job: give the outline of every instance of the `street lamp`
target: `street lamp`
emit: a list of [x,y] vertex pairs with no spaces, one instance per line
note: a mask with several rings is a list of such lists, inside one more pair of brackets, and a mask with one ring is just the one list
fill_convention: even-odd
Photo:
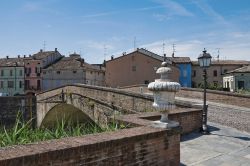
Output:
[[204,92],[203,105],[202,122],[202,126],[201,131],[203,134],[207,134],[209,133],[207,125],[207,111],[206,96],[207,80],[207,71],[206,69],[210,66],[212,57],[211,56],[205,49],[205,47],[203,53],[199,55],[198,60],[200,67],[203,68],[204,85]]

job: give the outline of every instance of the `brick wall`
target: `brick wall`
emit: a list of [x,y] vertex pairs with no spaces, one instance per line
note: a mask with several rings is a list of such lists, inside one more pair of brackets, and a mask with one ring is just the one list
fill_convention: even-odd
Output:
[[34,97],[16,96],[14,97],[0,97],[0,126],[12,126],[15,122],[18,111],[22,114],[22,118],[26,121],[32,119],[30,118],[34,118],[34,124],[35,126],[36,110],[36,98]]
[[[229,92],[218,91],[212,90],[207,90],[207,100],[209,101],[226,104],[235,105],[235,106],[250,107],[250,95],[245,95]],[[188,88],[182,88],[177,94],[177,96],[182,97],[191,98],[202,99],[203,97],[203,91],[202,89]]]
[[18,146],[3,148],[0,149],[0,166],[15,165],[20,165],[31,166],[35,165],[39,166],[48,165],[58,166],[65,165],[63,166],[72,165],[142,165],[175,166],[179,166],[180,162],[180,128],[168,129],[162,129],[150,127],[147,120],[134,118],[134,122],[141,126],[138,127],[111,132],[88,135],[80,137],[74,137],[48,141],[33,144]]

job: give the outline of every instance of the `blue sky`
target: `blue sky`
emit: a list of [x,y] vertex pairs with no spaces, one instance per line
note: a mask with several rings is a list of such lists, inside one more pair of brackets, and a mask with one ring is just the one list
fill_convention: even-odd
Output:
[[[172,43],[176,44],[176,56],[190,56],[194,61],[205,47],[215,58],[217,55],[217,48],[220,48],[220,59],[239,59],[250,60],[250,4],[249,0],[1,0],[0,5],[0,57],[8,56],[13,57],[18,55],[31,54],[38,52],[43,46],[45,40],[46,42],[46,50],[54,50],[55,46],[64,55],[75,52],[79,53],[90,63],[100,63],[105,59],[109,60],[111,55],[119,56],[123,52],[131,52],[134,48],[134,40],[136,36],[136,47],[142,47],[162,55],[163,51],[170,57],[172,53]],[[163,43],[165,43],[165,49],[163,49]]]

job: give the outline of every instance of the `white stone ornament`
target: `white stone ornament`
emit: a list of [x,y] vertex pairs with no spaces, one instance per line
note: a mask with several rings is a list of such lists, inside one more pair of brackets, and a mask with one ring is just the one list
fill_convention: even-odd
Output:
[[168,114],[169,110],[171,110],[175,109],[175,95],[180,89],[180,84],[176,82],[171,82],[169,78],[168,79],[169,73],[173,72],[172,71],[171,68],[167,67],[167,62],[163,62],[160,67],[156,72],[156,73],[161,75],[161,79],[156,79],[155,82],[151,82],[148,86],[149,91],[153,91],[154,99],[153,107],[162,112],[161,120],[159,121],[154,121],[152,125],[156,127],[167,128],[175,127],[179,126],[179,123],[174,121],[170,121],[168,118]]

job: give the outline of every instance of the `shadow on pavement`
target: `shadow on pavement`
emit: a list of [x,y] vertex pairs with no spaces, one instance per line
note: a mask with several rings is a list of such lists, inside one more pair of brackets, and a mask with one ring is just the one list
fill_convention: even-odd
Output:
[[[187,134],[181,136],[181,142],[182,142],[198,138],[198,137],[203,136],[203,134],[197,131],[198,132],[194,132]],[[208,125],[208,128],[209,132],[217,131],[221,130],[219,128],[212,126]]]
[[220,136],[227,137],[240,139],[244,141],[250,141],[250,137],[238,136],[232,136],[224,135],[216,134],[212,134],[210,135],[215,135]]

